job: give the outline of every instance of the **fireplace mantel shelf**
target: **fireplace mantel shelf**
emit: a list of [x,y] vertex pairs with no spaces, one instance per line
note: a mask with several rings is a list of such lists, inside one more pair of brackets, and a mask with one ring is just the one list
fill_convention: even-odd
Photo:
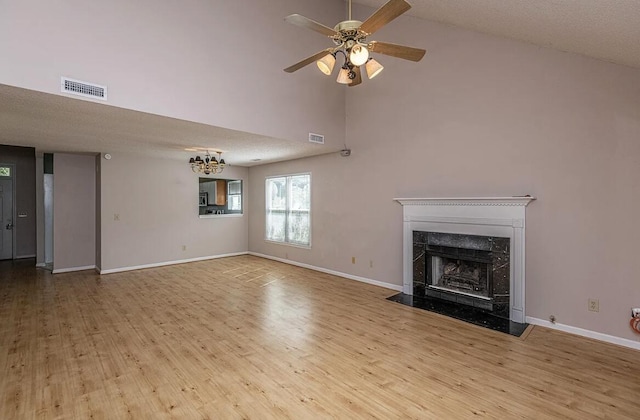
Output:
[[514,197],[456,197],[434,198],[394,198],[394,201],[399,202],[402,206],[409,205],[440,206],[440,205],[453,206],[526,206],[532,201],[536,199],[535,197],[527,196],[518,196]]

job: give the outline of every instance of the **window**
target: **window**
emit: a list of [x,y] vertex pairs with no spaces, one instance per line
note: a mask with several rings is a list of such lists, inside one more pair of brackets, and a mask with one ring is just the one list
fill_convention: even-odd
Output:
[[0,167],[0,176],[6,177],[10,177],[11,175],[11,168],[9,167]]
[[228,181],[227,186],[228,190],[227,194],[228,200],[228,210],[235,211],[242,211],[242,189],[241,180],[234,180],[232,181]]
[[302,246],[310,246],[311,227],[310,216],[311,178],[310,174],[299,174],[297,175],[267,178],[265,187],[266,193],[266,240]]

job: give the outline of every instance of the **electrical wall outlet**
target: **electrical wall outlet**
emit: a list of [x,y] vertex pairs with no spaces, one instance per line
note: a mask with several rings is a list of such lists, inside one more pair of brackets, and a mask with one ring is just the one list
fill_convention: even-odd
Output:
[[373,268],[373,262],[374,261],[370,260],[369,265],[370,268]]
[[353,255],[351,260],[352,264],[355,264],[356,262],[356,257],[354,256]]
[[182,251],[186,251],[187,248],[186,245],[182,245]]
[[589,298],[588,301],[588,310],[594,312],[599,312],[599,300],[597,299],[593,299]]

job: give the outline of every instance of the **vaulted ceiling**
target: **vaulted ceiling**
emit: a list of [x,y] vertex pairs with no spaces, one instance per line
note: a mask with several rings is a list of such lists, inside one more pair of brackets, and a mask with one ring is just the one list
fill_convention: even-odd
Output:
[[[440,22],[476,31],[519,40],[564,51],[576,53],[619,64],[640,68],[640,0],[443,0],[406,0],[413,6],[406,14],[423,19]],[[383,5],[388,0],[354,0],[355,3],[377,8]]]
[[[220,147],[228,150],[227,161],[243,166],[247,166],[325,153],[325,149],[318,145],[277,139],[122,109],[70,98],[0,85],[0,144],[32,145],[42,151],[87,152],[106,151],[134,151],[186,157],[184,148],[190,146],[195,138],[215,138]],[[640,68],[640,0],[442,0],[409,0],[413,7],[407,14],[419,18],[580,54],[598,59],[633,67]],[[378,8],[387,0],[353,0],[357,4]]]

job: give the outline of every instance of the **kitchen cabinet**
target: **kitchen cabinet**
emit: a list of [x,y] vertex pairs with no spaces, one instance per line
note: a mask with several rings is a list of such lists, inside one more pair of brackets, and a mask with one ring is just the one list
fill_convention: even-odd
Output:
[[[215,205],[224,206],[226,205],[226,196],[227,198],[226,189],[226,185],[227,181],[225,180],[220,179],[215,182],[216,187],[215,200]],[[212,197],[210,197],[211,201]]]

